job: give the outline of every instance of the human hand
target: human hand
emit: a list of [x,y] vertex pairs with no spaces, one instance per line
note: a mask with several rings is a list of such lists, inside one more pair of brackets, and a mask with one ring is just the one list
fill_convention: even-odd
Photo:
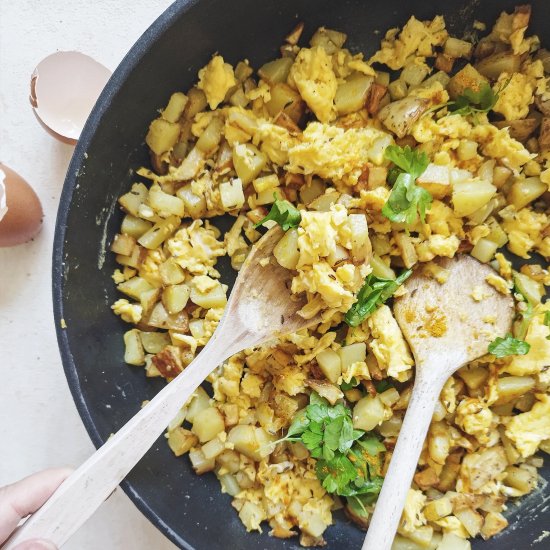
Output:
[[[57,488],[72,471],[67,468],[57,468],[42,471],[29,476],[10,485],[0,488],[0,544],[4,543],[16,528],[22,519],[38,510],[49,498]],[[48,541],[35,539],[24,542],[17,546],[15,550],[56,550],[56,546]]]

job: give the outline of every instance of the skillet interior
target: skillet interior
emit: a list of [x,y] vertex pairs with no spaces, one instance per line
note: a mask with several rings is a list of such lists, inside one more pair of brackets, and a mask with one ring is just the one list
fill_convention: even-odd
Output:
[[[123,217],[116,206],[117,197],[127,191],[134,179],[131,170],[149,162],[143,138],[158,109],[174,90],[186,90],[214,51],[219,51],[232,64],[245,57],[256,67],[275,56],[283,37],[298,21],[306,22],[306,38],[322,24],[348,33],[350,49],[371,54],[377,47],[382,31],[404,23],[411,14],[423,20],[443,13],[450,31],[458,36],[476,18],[491,24],[502,10],[514,7],[514,0],[482,1],[449,0],[437,6],[421,0],[330,1],[286,0],[259,2],[252,0],[180,0],[167,10],[137,42],[112,77],[90,117],[76,149],[66,179],[58,215],[53,262],[53,288],[56,325],[64,367],[78,410],[96,447],[137,412],[143,400],[151,398],[163,383],[145,378],[143,370],[123,364],[122,334],[128,327],[110,312],[110,305],[117,297],[111,278],[115,265],[112,255],[105,252]],[[213,475],[198,477],[193,473],[186,457],[175,459],[162,437],[122,485],[140,509],[170,538],[182,548],[299,549],[296,539],[283,541],[264,534],[247,534],[230,505],[230,497],[220,494],[219,485]],[[475,541],[473,548],[508,550],[530,547],[550,522],[549,487],[527,498],[521,508],[511,504],[511,527],[500,536],[487,542]],[[329,548],[360,547],[363,535],[356,527],[342,519],[325,533]],[[550,21],[550,2],[534,0],[531,31],[539,35],[546,46],[550,47],[550,28],[543,23]],[[224,282],[233,281],[233,272],[226,263],[221,269]],[[540,541],[531,547],[542,548],[548,541]],[[542,472],[550,480],[548,465]],[[61,319],[66,321],[67,329],[61,329]]]

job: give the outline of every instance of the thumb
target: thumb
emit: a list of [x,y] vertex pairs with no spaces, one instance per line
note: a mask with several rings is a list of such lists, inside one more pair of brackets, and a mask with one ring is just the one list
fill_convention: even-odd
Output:
[[14,550],[57,550],[57,547],[52,543],[46,540],[41,540],[35,539],[33,540],[27,541],[17,546]]

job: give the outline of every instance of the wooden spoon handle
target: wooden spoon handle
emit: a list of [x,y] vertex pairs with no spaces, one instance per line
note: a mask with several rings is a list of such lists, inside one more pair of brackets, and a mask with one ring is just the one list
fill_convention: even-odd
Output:
[[412,480],[433,414],[435,404],[445,381],[428,376],[417,378],[413,390],[409,404],[381,491],[361,550],[387,550],[391,548]]
[[22,525],[3,546],[3,550],[11,550],[18,544],[26,540],[37,538],[50,540],[59,547],[86,521],[137,463],[163,432],[182,406],[213,369],[229,356],[233,352],[221,343],[219,338],[213,337],[198,356],[182,373],[166,386],[143,408],[70,476],[62,484],[45,504]]

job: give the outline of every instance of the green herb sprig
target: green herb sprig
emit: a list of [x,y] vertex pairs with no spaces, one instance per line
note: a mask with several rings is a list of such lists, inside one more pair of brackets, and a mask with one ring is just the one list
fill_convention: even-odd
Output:
[[377,277],[371,273],[366,277],[364,285],[357,294],[357,300],[347,312],[344,319],[349,326],[354,327],[359,325],[370,315],[391,297],[395,292],[412,273],[411,269],[403,271],[396,279],[386,279]]
[[[513,291],[521,307],[517,315],[519,322],[516,332],[515,337],[511,334],[507,334],[504,338],[498,337],[488,345],[488,352],[499,358],[515,355],[526,355],[529,351],[531,346],[525,339],[530,324],[534,315],[533,305],[515,282]],[[546,312],[544,322],[546,324],[547,316],[550,312]],[[549,316],[548,323],[550,327],[550,315]],[[550,335],[546,338],[550,339]]]
[[488,345],[488,351],[496,357],[499,358],[515,355],[526,355],[530,349],[530,344],[522,340],[515,338],[509,333],[504,338],[498,337]]
[[382,461],[380,456],[386,449],[376,436],[353,428],[351,409],[341,403],[332,406],[316,393],[312,391],[309,405],[296,415],[285,437],[278,441],[302,442],[310,452],[312,457],[316,458],[316,474],[327,492],[347,497],[352,507],[362,515],[366,515],[365,506],[373,502],[379,493],[384,479],[381,475]]
[[272,220],[281,226],[284,231],[286,231],[299,225],[301,221],[301,215],[299,210],[292,205],[289,201],[277,199],[276,193],[274,194],[275,200],[267,216],[253,226],[256,228],[266,223],[267,221]]
[[385,149],[385,157],[395,165],[389,170],[389,179],[393,186],[390,196],[382,209],[382,214],[392,221],[399,223],[414,224],[419,216],[424,223],[426,213],[429,209],[433,200],[431,194],[423,188],[415,184],[416,179],[423,174],[430,161],[424,152],[420,153],[409,146],[402,147],[391,145]]

